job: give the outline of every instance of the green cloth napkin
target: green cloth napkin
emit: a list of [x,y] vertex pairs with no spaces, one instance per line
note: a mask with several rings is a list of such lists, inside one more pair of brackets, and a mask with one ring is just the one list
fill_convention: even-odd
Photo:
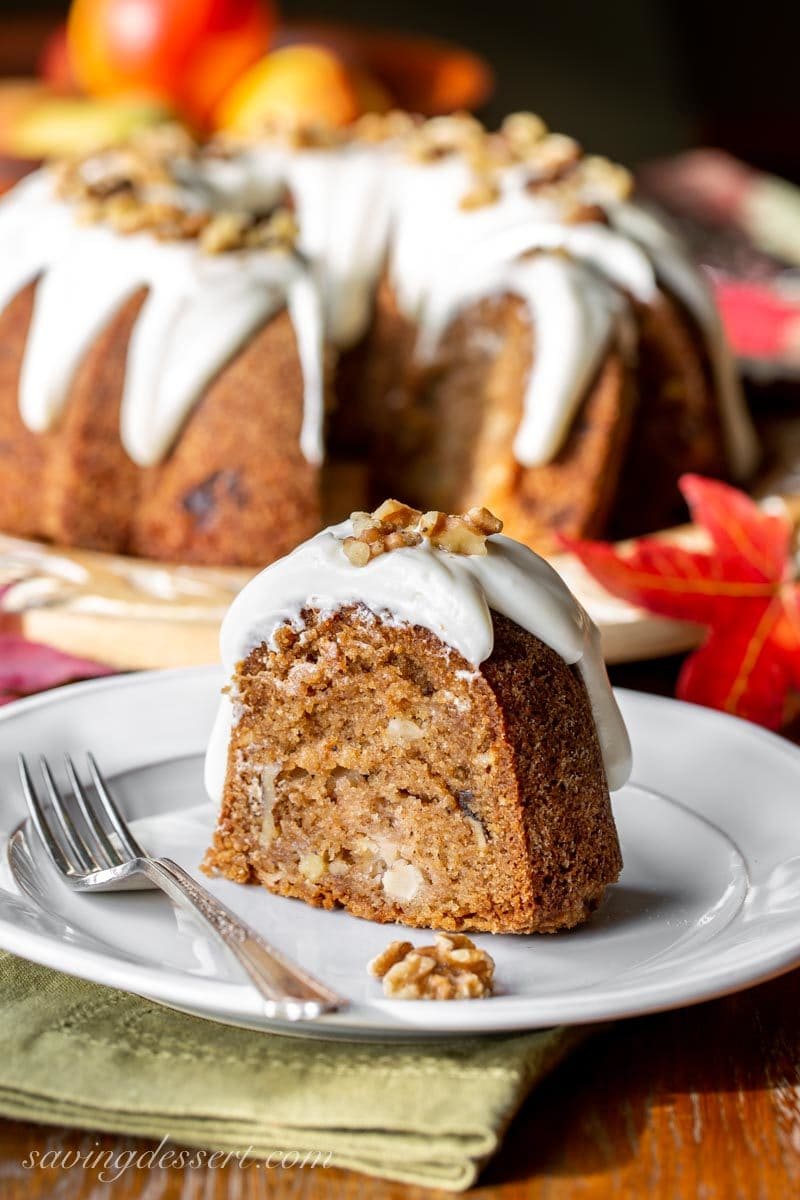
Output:
[[0,953],[0,1115],[150,1138],[213,1150],[234,1151],[262,1159],[280,1151],[321,1152],[327,1163],[410,1183],[455,1190],[468,1187],[497,1148],[510,1121],[533,1084],[561,1058],[581,1034],[560,1028],[521,1035],[405,1044],[340,1043],[243,1030],[185,1015],[129,994],[79,980]]

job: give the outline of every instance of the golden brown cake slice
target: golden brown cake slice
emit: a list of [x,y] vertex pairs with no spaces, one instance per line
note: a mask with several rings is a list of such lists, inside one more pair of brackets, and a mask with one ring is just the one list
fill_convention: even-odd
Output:
[[621,859],[607,792],[625,781],[629,766],[628,739],[607,682],[594,628],[555,573],[532,552],[498,533],[499,523],[484,509],[456,517],[420,512],[389,500],[380,509],[325,531],[256,578],[235,601],[222,629],[223,658],[231,676],[207,759],[208,788],[221,802],[219,822],[205,868],[328,908],[340,905],[367,919],[426,927],[527,933],[571,927],[587,918],[620,871]]

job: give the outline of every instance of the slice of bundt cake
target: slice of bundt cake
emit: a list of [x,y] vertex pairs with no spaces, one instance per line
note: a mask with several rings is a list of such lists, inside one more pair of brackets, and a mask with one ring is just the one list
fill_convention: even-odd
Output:
[[569,928],[588,918],[622,865],[608,792],[623,785],[629,770],[629,742],[605,674],[596,630],[557,575],[530,550],[498,534],[502,524],[483,508],[452,518],[387,500],[374,514],[355,513],[349,522],[329,528],[256,577],[236,599],[222,625],[222,655],[229,678],[207,758],[207,787],[222,806],[206,869],[326,908],[341,906],[366,919],[427,927],[525,933]]

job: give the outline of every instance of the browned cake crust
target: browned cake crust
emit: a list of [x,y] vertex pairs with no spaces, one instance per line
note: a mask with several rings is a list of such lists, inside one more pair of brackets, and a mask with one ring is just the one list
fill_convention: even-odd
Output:
[[264,325],[216,377],[195,409],[165,462],[144,470],[132,463],[119,440],[120,412],[128,342],[145,293],[127,301],[92,344],[76,371],[59,426],[45,436],[31,433],[19,417],[19,378],[35,294],[34,284],[16,297],[0,316],[0,528],[15,535],[44,537],[59,543],[175,561],[262,566],[280,556],[318,529],[320,522],[318,468],[306,462],[299,445],[303,405],[303,382],[292,323],[285,310]]
[[303,408],[303,381],[292,322],[285,310],[264,325],[214,380],[188,420],[166,462],[147,473],[133,531],[132,550],[144,556],[186,562],[264,565],[285,554],[320,527],[319,469],[307,461],[299,448]]
[[613,502],[631,432],[637,395],[630,372],[617,349],[610,347],[595,381],[590,387],[563,447],[550,464],[526,469],[515,460],[512,445],[522,414],[524,392],[536,346],[526,306],[518,297],[508,296],[483,300],[463,312],[446,331],[435,362],[421,377],[408,383],[403,395],[403,409],[383,432],[379,476],[389,475],[389,490],[403,490],[419,507],[459,512],[481,503],[500,515],[508,535],[544,551],[555,547],[555,531],[574,536],[602,535]]
[[0,313],[0,530],[66,544],[196,564],[265,565],[289,550],[329,520],[336,520],[390,492],[406,495],[423,510],[462,511],[484,504],[502,517],[508,534],[546,553],[557,548],[557,535],[622,537],[669,525],[685,515],[676,481],[687,470],[720,477],[726,474],[718,403],[702,339],[689,315],[666,293],[638,311],[638,366],[628,366],[618,348],[611,346],[561,449],[551,463],[528,469],[516,462],[512,448],[536,343],[527,308],[516,296],[486,299],[465,310],[446,331],[435,362],[421,371],[414,363],[415,325],[401,313],[387,279],[378,288],[374,317],[364,341],[340,360],[325,475],[305,460],[299,447],[303,384],[292,322],[285,311],[265,324],[222,370],[193,410],[165,462],[143,471],[130,461],[119,440],[119,413],[128,343],[145,292],[130,299],[95,340],[77,369],[60,424],[47,435],[31,434],[18,414],[18,384],[36,287],[29,286]]
[[222,810],[206,869],[329,909],[340,904],[359,917],[422,927],[526,933],[569,928],[588,918],[622,867],[594,720],[583,683],[555,652],[505,617],[494,614],[494,652],[478,671],[423,628],[385,623],[358,605],[327,616],[308,612],[302,633],[283,626],[276,650],[256,649],[238,669],[234,684],[242,715],[232,736]]
[[642,307],[638,314],[638,331],[636,386],[640,399],[605,534],[612,538],[623,538],[669,526],[685,519],[687,514],[677,484],[682,473],[691,472],[723,478],[727,475],[719,407],[705,345],[695,322],[676,300],[661,290],[652,306]]
[[42,535],[40,502],[47,445],[47,439],[28,430],[21,418],[18,400],[22,352],[27,339],[33,308],[35,285],[31,284],[18,294],[0,313],[0,529],[19,536],[33,537]]
[[128,342],[146,294],[143,290],[126,303],[93,342],[76,371],[60,424],[49,436],[43,484],[42,533],[57,543],[108,551],[128,550],[142,473],[124,451],[119,438],[120,412]]
[[653,305],[639,307],[636,362],[628,365],[619,349],[611,345],[558,454],[549,463],[528,469],[517,462],[511,447],[521,419],[525,385],[535,354],[535,336],[525,304],[514,296],[485,299],[464,310],[445,332],[434,363],[420,374],[407,371],[377,425],[373,492],[401,491],[420,507],[452,511],[483,504],[502,517],[507,533],[545,553],[558,548],[556,535],[621,538],[668,526],[686,517],[677,481],[687,471],[723,478],[727,476],[719,405],[703,340],[692,318],[672,296],[660,291]]

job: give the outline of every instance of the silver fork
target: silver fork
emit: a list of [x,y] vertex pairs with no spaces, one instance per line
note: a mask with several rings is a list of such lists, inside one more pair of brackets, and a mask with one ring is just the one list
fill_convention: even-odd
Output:
[[83,892],[123,890],[145,887],[162,889],[173,902],[197,913],[240,963],[264,999],[266,1016],[288,1020],[310,1019],[346,1006],[347,1001],[282,955],[236,915],[204,889],[172,859],[150,856],[137,842],[116,804],[92,754],[86,755],[92,788],[83,787],[70,756],[65,756],[66,772],[80,821],[73,818],[69,804],[60,793],[45,757],[39,761],[49,804],[41,803],[24,755],[18,757],[21,782],[31,821],[51,862],[71,889]]

